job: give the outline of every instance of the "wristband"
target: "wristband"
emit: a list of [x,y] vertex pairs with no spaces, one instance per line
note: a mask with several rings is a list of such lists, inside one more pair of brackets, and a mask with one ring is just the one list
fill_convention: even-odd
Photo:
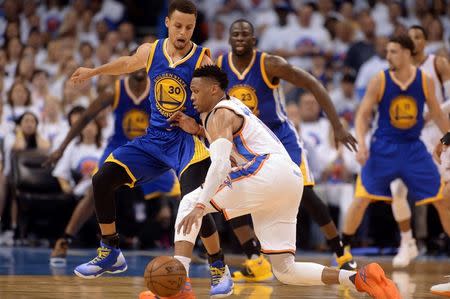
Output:
[[450,132],[447,132],[440,140],[440,142],[444,145],[450,145]]

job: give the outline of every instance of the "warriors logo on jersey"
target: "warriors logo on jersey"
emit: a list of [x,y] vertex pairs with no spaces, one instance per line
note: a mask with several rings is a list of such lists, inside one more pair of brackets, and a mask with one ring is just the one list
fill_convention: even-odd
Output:
[[130,140],[140,136],[144,135],[149,124],[149,117],[147,113],[140,109],[131,109],[125,113],[123,117],[122,124],[123,131],[126,137]]
[[416,102],[413,97],[401,95],[392,100],[389,110],[390,120],[391,124],[395,127],[401,129],[407,129],[411,128],[416,124],[417,120],[418,110]]
[[258,116],[259,115],[258,104],[258,100],[256,92],[254,88],[246,84],[237,84],[229,89],[228,94],[229,92],[229,95],[239,99],[256,115]]
[[187,97],[187,85],[181,78],[174,74],[166,73],[156,77],[155,82],[154,94],[156,101],[156,106],[159,112],[166,117],[170,117],[173,113],[183,108]]

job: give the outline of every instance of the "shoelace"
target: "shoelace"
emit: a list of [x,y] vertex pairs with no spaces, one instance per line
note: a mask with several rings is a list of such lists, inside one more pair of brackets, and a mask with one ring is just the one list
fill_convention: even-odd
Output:
[[99,247],[97,250],[97,257],[96,257],[89,263],[92,263],[93,264],[101,261],[108,256],[111,251],[111,250],[105,247]]
[[225,268],[222,268],[210,267],[211,277],[211,284],[214,286],[216,286],[220,281],[225,271]]

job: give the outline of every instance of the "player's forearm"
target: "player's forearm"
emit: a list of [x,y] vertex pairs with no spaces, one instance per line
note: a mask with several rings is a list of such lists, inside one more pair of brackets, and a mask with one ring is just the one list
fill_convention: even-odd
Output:
[[146,66],[137,65],[134,57],[130,56],[123,56],[113,61],[95,68],[94,71],[95,75],[120,75],[130,73],[135,71]]
[[370,114],[360,111],[360,113],[357,113],[355,120],[355,128],[356,138],[359,146],[364,146],[365,144],[365,138],[367,133],[369,129],[369,124],[371,120]]
[[444,134],[449,131],[450,127],[449,118],[445,116],[445,114],[441,111],[437,111],[439,112],[435,113],[435,117],[433,118],[436,124],[443,134]]

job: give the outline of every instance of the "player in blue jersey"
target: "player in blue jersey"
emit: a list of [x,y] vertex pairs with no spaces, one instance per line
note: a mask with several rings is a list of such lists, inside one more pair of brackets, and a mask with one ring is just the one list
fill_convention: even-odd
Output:
[[[327,239],[330,246],[337,256],[337,261],[340,268],[354,270],[356,265],[350,253],[344,250],[339,234],[326,206],[313,190],[314,180],[309,170],[305,152],[302,148],[301,141],[294,127],[288,119],[284,108],[284,94],[280,86],[280,79],[288,81],[294,85],[311,91],[328,116],[332,125],[336,139],[349,147],[354,147],[356,142],[352,136],[344,130],[330,98],[322,85],[312,76],[306,72],[287,63],[283,58],[255,50],[256,40],[252,24],[245,20],[237,20],[231,25],[229,42],[232,50],[226,55],[219,57],[217,63],[227,75],[230,82],[227,92],[231,96],[238,98],[252,110],[275,134],[283,144],[293,161],[300,166],[303,173],[304,183],[304,188],[301,205],[321,228]],[[249,224],[249,215],[230,220],[232,227],[248,238],[238,238],[248,258],[242,271],[233,273],[235,281],[260,281],[272,277],[270,265],[260,253],[260,246]]]
[[[448,206],[449,198],[443,199],[441,179],[437,168],[420,137],[424,123],[423,110],[426,103],[432,119],[443,133],[448,131],[450,127],[448,119],[442,111],[436,99],[433,79],[413,65],[411,56],[414,52],[414,44],[408,35],[400,35],[390,39],[387,48],[388,69],[377,74],[370,82],[355,119],[356,132],[359,145],[357,156],[358,162],[363,166],[356,185],[355,198],[350,207],[344,227],[344,233],[349,241],[356,231],[367,207],[372,200],[391,200],[390,183],[396,179],[400,178],[408,188],[408,198],[412,200],[418,205],[432,203],[437,210],[444,228],[448,226],[450,220]],[[372,113],[377,106],[378,116],[377,127],[372,137],[369,150],[364,142],[372,119]]]
[[[114,191],[119,187],[125,185],[133,186],[148,182],[168,170],[173,169],[179,176],[182,195],[194,190],[203,183],[210,162],[208,151],[198,137],[170,125],[167,119],[179,110],[199,121],[198,114],[192,104],[189,86],[194,70],[199,66],[213,63],[209,57],[209,51],[190,41],[195,27],[197,11],[195,5],[187,0],[173,0],[169,5],[168,16],[165,20],[169,37],[150,44],[146,43],[140,46],[134,55],[121,57],[114,61],[93,69],[80,67],[71,77],[72,82],[78,83],[100,74],[118,75],[132,72],[145,67],[151,83],[151,87],[149,99],[152,111],[146,135],[137,138],[113,151],[93,178],[93,185],[95,208],[102,235],[102,241],[96,258],[75,268],[75,274],[85,278],[95,278],[106,272],[118,273],[125,270],[126,262],[119,248],[119,238],[116,230],[115,219]],[[202,225],[201,237],[210,256],[211,272],[213,277],[211,285],[211,296],[231,293],[233,285],[229,271],[224,263],[214,222],[209,219],[209,227]],[[191,243],[182,243],[175,246],[175,256],[185,264],[192,251]],[[186,287],[180,295],[185,299],[194,296],[188,279]],[[203,134],[201,129],[197,134]]]
[[[101,92],[99,96],[80,117],[78,121],[74,123],[63,142],[50,156],[46,163],[48,165],[56,163],[61,157],[73,139],[77,137],[87,124],[91,122],[101,111],[107,107],[112,107],[114,118],[114,134],[108,139],[108,144],[100,160],[100,164],[104,162],[111,152],[120,146],[137,137],[144,135],[148,126],[148,122],[150,110],[150,104],[148,100],[150,85],[145,69],[141,69],[133,73],[121,80],[117,80],[114,88],[109,88]],[[67,251],[74,237],[86,221],[91,217],[94,210],[94,204],[92,190],[89,190],[87,194],[81,199],[73,213],[62,237],[58,239],[51,254],[50,263],[55,266],[66,264]],[[168,171],[151,182],[141,186],[145,198],[150,199],[160,195],[175,196],[179,196],[179,185],[177,179],[172,171]]]

